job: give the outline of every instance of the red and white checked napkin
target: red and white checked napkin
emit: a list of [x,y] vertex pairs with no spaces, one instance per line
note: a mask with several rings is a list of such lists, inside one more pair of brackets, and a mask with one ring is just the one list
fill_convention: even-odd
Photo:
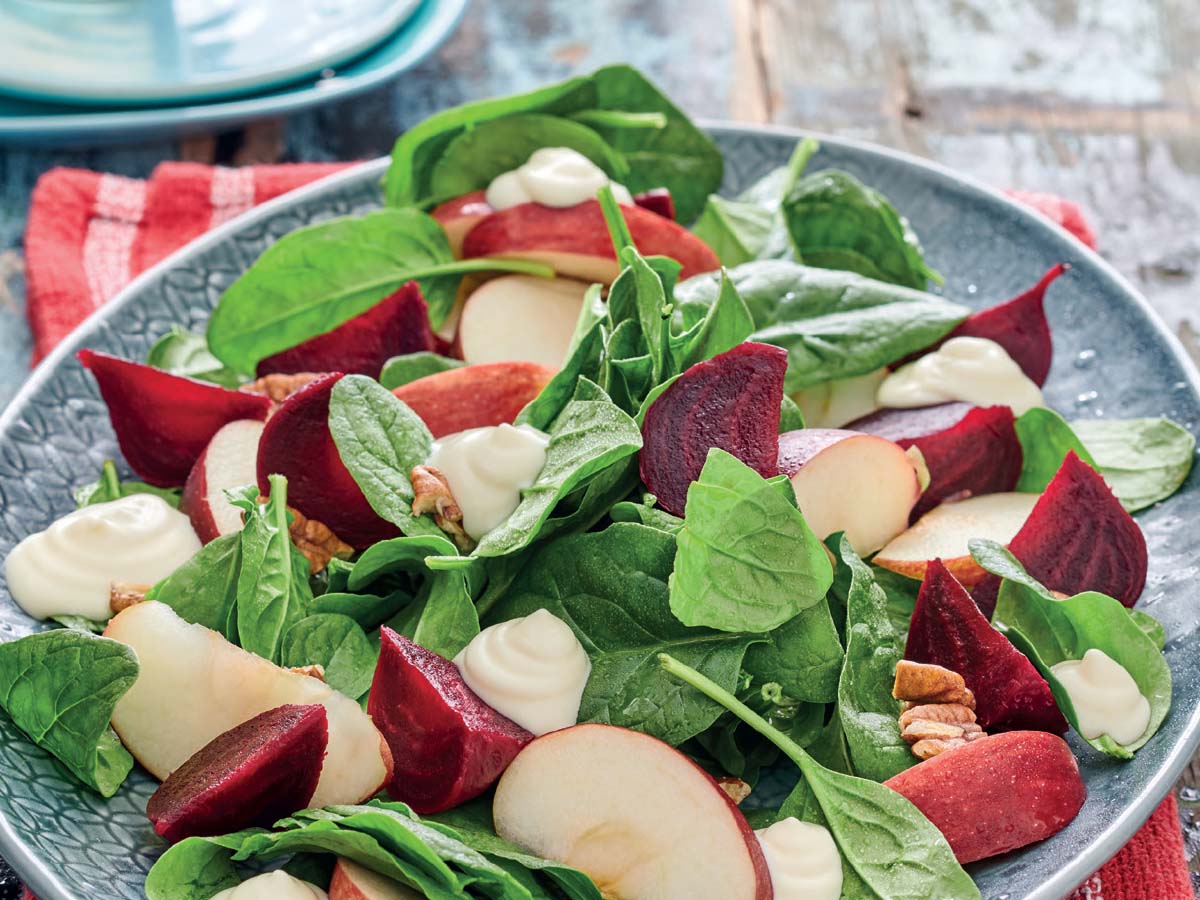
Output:
[[[29,319],[35,340],[35,361],[42,357],[90,313],[106,302],[138,274],[199,235],[262,202],[343,168],[346,164],[305,164],[264,166],[235,169],[173,162],[161,164],[147,181],[62,167],[43,174],[33,193],[25,242]],[[1070,900],[1194,900],[1175,797],[1169,795],[1127,846],[1079,888]],[[1093,232],[1075,204],[1052,195],[1011,192],[1015,198],[1027,203],[1093,247]]]

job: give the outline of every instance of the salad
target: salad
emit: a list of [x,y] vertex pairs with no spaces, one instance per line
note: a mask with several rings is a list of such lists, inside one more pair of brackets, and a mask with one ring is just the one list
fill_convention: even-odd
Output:
[[[317,223],[282,237],[222,294],[203,336],[175,327],[139,362],[84,349],[132,480],[110,461],[68,514],[14,547],[4,566],[13,601],[54,628],[0,645],[0,710],[89,790],[111,798],[137,764],[160,782],[145,812],[163,851],[144,885],[150,900],[359,900],[485,898],[509,900],[809,900],[980,897],[965,865],[1044,840],[1071,823],[1087,796],[1066,731],[1084,751],[1127,761],[1156,734],[1172,703],[1163,626],[1135,606],[1146,584],[1147,544],[1132,513],[1169,497],[1189,474],[1195,438],[1168,419],[1066,421],[1043,401],[1053,348],[1043,305],[1067,267],[1029,273],[1030,289],[975,312],[945,297],[903,212],[848,172],[819,168],[811,140],[737,198],[718,195],[724,161],[712,141],[636,70],[618,65],[525,94],[473,103],[432,116],[396,141],[379,211]],[[796,784],[782,799],[755,790],[767,770]]]

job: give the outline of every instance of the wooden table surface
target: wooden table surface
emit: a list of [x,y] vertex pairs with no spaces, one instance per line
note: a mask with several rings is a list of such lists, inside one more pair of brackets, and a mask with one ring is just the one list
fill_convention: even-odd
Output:
[[[0,149],[0,405],[7,401],[27,373],[30,342],[24,319],[20,243],[30,190],[39,174],[54,165],[81,166],[144,177],[162,159],[183,158],[230,163],[368,158],[387,152],[396,134],[435,110],[466,100],[528,88],[615,61],[629,61],[646,71],[693,115],[750,122],[788,124],[881,142],[937,160],[992,185],[1055,192],[1078,202],[1097,230],[1102,253],[1140,289],[1200,362],[1200,309],[1195,298],[1200,257],[1200,21],[1195,0],[738,0],[475,0],[460,29],[435,56],[391,85],[344,103],[232,133],[99,149],[29,151]],[[1180,797],[1195,870],[1200,849],[1200,771],[1194,763]]]

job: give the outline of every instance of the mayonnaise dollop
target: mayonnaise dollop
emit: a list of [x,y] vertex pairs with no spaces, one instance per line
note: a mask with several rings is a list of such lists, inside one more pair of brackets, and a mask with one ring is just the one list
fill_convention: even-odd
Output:
[[565,208],[593,199],[602,187],[609,184],[618,203],[629,205],[633,202],[630,193],[624,186],[610,181],[606,173],[584,155],[572,149],[563,147],[547,147],[535,151],[526,163],[518,168],[501,174],[492,180],[486,191],[485,197],[488,204],[497,211],[529,202],[551,207]]
[[591,670],[591,662],[586,652],[568,625],[549,611],[541,608],[528,616],[507,621],[484,629],[454,659],[468,687],[493,708],[536,736],[576,724],[582,694]]
[[11,597],[32,617],[45,618],[56,615],[76,615],[103,622],[112,616],[109,604],[110,586],[113,581],[153,584],[165,578],[202,548],[187,516],[174,509],[160,497],[148,494],[136,494],[113,501],[86,506],[57,520],[45,530],[26,537],[10,553],[4,566]]
[[1126,745],[1134,742],[1144,734],[1149,724],[1151,713],[1150,704],[1126,669],[1099,649],[1088,649],[1081,660],[1067,660],[1052,666],[1051,670],[1066,690],[1077,715],[1080,735],[1090,740],[1106,734],[1119,744]]
[[236,887],[222,891],[215,895],[211,900],[329,900],[325,891],[309,883],[296,878],[281,870],[252,877]]
[[427,464],[439,469],[446,478],[454,498],[463,513],[463,528],[476,541],[507,519],[518,506],[521,490],[533,484],[545,465],[549,436],[530,426],[497,425],[486,426],[448,435],[434,442]]
[[956,337],[945,342],[940,348],[898,369],[887,377],[878,388],[876,399],[881,407],[910,408],[963,400],[978,406],[1008,405],[1016,416],[1045,403],[1041,390],[1022,370],[1001,345],[988,339],[973,337]]
[[756,832],[770,872],[775,900],[837,900],[841,895],[843,876],[841,857],[834,840],[827,829],[819,825],[804,822],[790,816]]

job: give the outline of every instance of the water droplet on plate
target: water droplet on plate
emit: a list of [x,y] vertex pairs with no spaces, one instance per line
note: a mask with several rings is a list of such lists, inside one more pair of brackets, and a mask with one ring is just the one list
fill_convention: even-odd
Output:
[[1079,352],[1075,361],[1075,367],[1079,369],[1089,369],[1094,363],[1097,355],[1095,349],[1086,349]]
[[966,289],[966,293],[974,295],[973,294],[977,293],[978,289],[977,285],[973,284],[969,284]]
[[1081,409],[1092,406],[1098,398],[1098,393],[1095,391],[1086,391],[1078,395],[1075,402],[1076,408]]

